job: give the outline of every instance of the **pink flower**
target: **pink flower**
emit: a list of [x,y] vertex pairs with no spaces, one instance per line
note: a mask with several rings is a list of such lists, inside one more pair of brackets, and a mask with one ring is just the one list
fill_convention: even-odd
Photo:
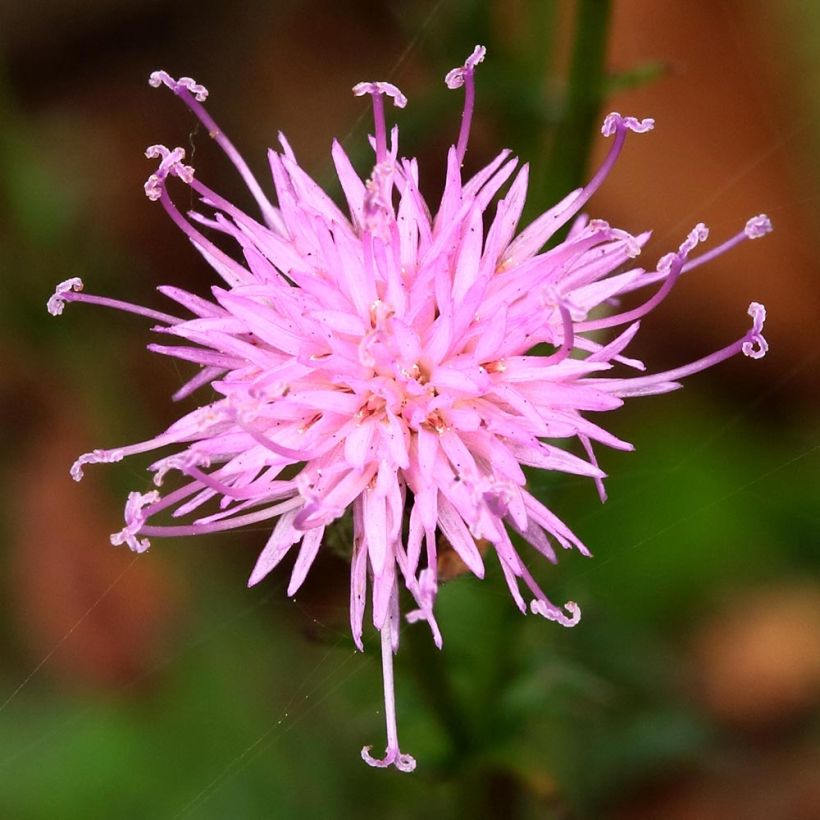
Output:
[[[361,755],[370,765],[412,770],[416,762],[398,748],[391,658],[399,645],[399,582],[417,601],[408,621],[426,621],[439,648],[443,642],[434,616],[439,533],[478,578],[485,573],[478,538],[490,543],[519,610],[530,611],[567,627],[579,623],[577,604],[554,605],[536,583],[509,536],[514,532],[554,563],[556,546],[590,554],[573,532],[527,489],[522,465],[591,477],[606,498],[592,443],[632,450],[585,415],[619,408],[624,398],[675,390],[680,379],[741,352],[756,359],[765,353],[763,306],[751,304],[752,327],[729,346],[685,366],[652,375],[609,375],[612,369],[644,371],[644,364],[623,354],[644,316],[665,298],[681,275],[746,239],[771,230],[766,216],[751,218],[742,232],[700,256],[691,255],[709,233],[701,223],[652,269],[632,264],[648,239],[578,215],[611,169],[629,132],[649,132],[654,122],[609,114],[602,133],[614,138],[610,153],[588,185],[573,192],[517,234],[529,172],[506,150],[468,180],[461,179],[475,93],[474,72],[485,51],[479,46],[463,66],[446,75],[449,88],[465,87],[465,107],[457,142],[448,152],[444,194],[434,210],[419,193],[417,160],[398,157],[398,128],[387,134],[383,98],[402,108],[407,99],[389,83],[359,83],[353,92],[373,98],[375,164],[368,179],[361,180],[338,141],[330,149],[348,206],[344,213],[301,168],[284,136],[268,157],[278,204],[273,206],[239,154],[202,105],[208,91],[189,78],[175,80],[162,70],[151,75],[152,86],[166,85],[192,110],[237,168],[259,205],[262,221],[241,211],[198,180],[180,148],[150,147],[146,154],[161,161],[145,186],[223,281],[208,300],[168,285],[158,289],[191,316],[184,318],[83,292],[77,278],[61,283],[47,305],[55,316],[69,300],[113,306],[152,319],[163,343],[150,343],[149,350],[199,365],[198,373],[173,396],[177,401],[208,385],[219,397],[189,412],[152,440],[81,456],[70,471],[78,481],[87,463],[118,461],[132,454],[171,448],[151,466],[157,488],[170,470],[183,476],[175,490],[129,494],[124,527],[111,541],[142,553],[153,536],[199,535],[277,519],[248,581],[256,585],[299,544],[287,594],[297,593],[317,555],[327,526],[351,510],[354,535],[351,563],[350,612],[353,640],[360,650],[369,582],[372,620],[381,637],[387,731],[386,756],[375,760],[366,746]],[[180,212],[169,193],[173,177],[197,195],[204,212]],[[656,283],[659,287],[637,307],[620,310],[615,298]],[[231,258],[207,237],[216,233],[234,239],[239,252]],[[578,439],[587,458],[544,441]],[[546,242],[573,219],[567,239],[545,251]],[[536,344],[552,346],[550,355],[527,355]],[[600,330],[617,329],[610,341],[599,342]],[[153,524],[160,512],[180,523]],[[510,177],[506,194],[491,206]]]

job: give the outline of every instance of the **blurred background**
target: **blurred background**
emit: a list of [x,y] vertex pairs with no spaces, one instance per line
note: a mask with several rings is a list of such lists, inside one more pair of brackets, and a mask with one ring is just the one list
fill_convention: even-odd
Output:
[[[820,532],[818,191],[820,187],[820,5],[805,1],[499,0],[248,0],[241,4],[139,0],[1,0],[0,5],[0,482],[0,590],[0,818],[627,818],[811,820],[820,816]],[[533,565],[553,600],[578,600],[585,618],[574,631],[518,615],[500,578],[457,577],[443,587],[438,604],[446,649],[438,654],[422,626],[404,629],[396,671],[402,746],[420,762],[413,776],[370,770],[358,758],[363,743],[384,744],[378,638],[371,633],[364,656],[354,652],[348,631],[346,561],[328,550],[295,600],[285,598],[284,568],[252,591],[244,588],[265,530],[156,543],[140,557],[110,546],[128,490],[148,488],[147,459],[90,469],[80,485],[67,472],[78,453],[149,438],[180,412],[167,398],[189,374],[145,351],[149,328],[140,318],[77,304],[57,322],[44,309],[56,282],[80,274],[90,291],[165,309],[158,283],[206,292],[214,276],[140,187],[155,165],[141,154],[153,142],[186,146],[201,178],[244,206],[253,207],[230,167],[174,95],[147,87],[153,68],[192,76],[210,88],[209,110],[262,177],[266,149],[283,130],[304,167],[335,194],[329,140],[338,135],[365,173],[369,106],[349,93],[358,80],[391,79],[411,100],[399,115],[403,154],[421,157],[423,190],[436,201],[448,145],[457,135],[462,96],[447,92],[441,79],[477,42],[489,48],[478,75],[477,119],[466,166],[474,171],[506,145],[533,163],[532,216],[574,187],[607,148],[597,129],[608,110],[657,119],[654,133],[633,137],[589,212],[633,232],[654,228],[647,263],[673,247],[701,219],[719,242],[765,210],[776,230],[682,279],[672,296],[646,320],[633,350],[656,371],[695,359],[740,336],[750,300],[767,304],[770,354],[760,362],[739,358],[691,379],[680,393],[632,401],[604,424],[637,446],[637,453],[600,453],[611,499],[602,507],[590,482],[534,476],[537,491],[591,546],[594,560],[566,553],[557,568]]]

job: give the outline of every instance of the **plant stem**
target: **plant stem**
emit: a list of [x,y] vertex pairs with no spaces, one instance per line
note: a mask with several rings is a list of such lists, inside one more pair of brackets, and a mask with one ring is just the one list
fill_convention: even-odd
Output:
[[607,37],[611,13],[611,0],[577,0],[577,13],[574,44],[563,116],[554,133],[549,160],[541,166],[545,169],[538,188],[539,206],[552,204],[582,183],[605,88],[605,61]]
[[418,685],[450,742],[454,756],[459,758],[469,755],[473,750],[474,739],[451,686],[440,654],[423,630],[411,628],[405,631],[403,638],[412,657],[412,668]]

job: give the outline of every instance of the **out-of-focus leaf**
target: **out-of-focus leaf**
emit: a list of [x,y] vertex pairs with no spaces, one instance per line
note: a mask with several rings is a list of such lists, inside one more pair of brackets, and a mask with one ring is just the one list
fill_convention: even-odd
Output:
[[665,63],[653,60],[641,64],[629,69],[609,75],[605,81],[604,87],[606,96],[629,90],[640,88],[660,79],[671,71],[671,67]]

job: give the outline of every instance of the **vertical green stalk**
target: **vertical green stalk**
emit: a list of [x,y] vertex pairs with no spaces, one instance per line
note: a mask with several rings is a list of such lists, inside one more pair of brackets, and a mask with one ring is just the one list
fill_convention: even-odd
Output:
[[574,43],[565,102],[561,119],[554,133],[548,162],[542,164],[543,171],[537,187],[532,190],[538,195],[537,211],[542,211],[582,183],[604,93],[606,47],[611,13],[611,0],[577,0],[577,12]]
[[422,629],[406,629],[402,637],[412,659],[412,667],[418,686],[451,744],[451,749],[455,758],[468,757],[474,750],[474,739],[468,723],[463,713],[460,702],[453,691],[441,656],[429,636]]

